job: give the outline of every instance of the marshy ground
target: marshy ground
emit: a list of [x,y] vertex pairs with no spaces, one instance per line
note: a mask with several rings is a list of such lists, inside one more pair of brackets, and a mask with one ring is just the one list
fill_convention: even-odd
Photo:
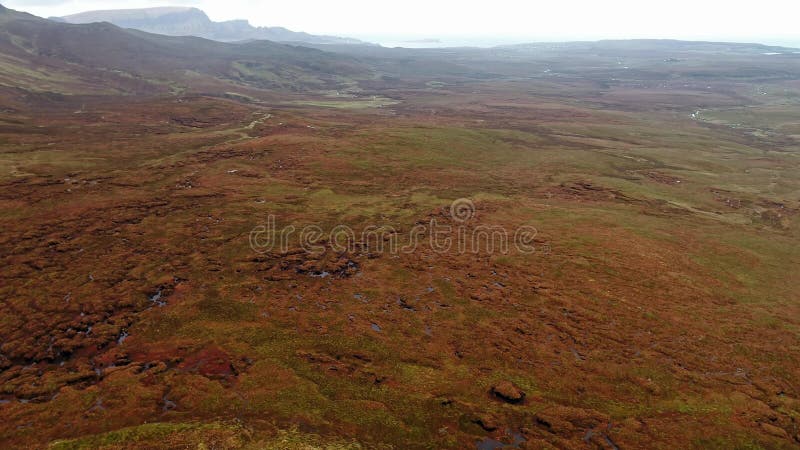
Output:
[[[150,448],[154,446],[228,448],[558,448],[793,448],[800,444],[800,225],[800,86],[794,77],[731,79],[726,63],[664,81],[629,68],[607,85],[608,75],[542,63],[546,75],[469,80],[419,75],[402,82],[364,83],[365,91],[340,100],[327,95],[242,97],[192,93],[142,97],[79,96],[24,108],[12,103],[0,116],[0,337],[0,446],[42,446],[55,441],[54,448]],[[254,252],[247,237],[272,214],[280,225],[365,228],[371,225],[394,227],[401,242],[415,225],[435,218],[453,226],[447,209],[455,199],[471,199],[476,213],[465,226],[535,227],[537,252],[438,252],[424,241],[415,252],[388,255],[365,244],[354,251],[307,254],[294,242],[287,251]]]

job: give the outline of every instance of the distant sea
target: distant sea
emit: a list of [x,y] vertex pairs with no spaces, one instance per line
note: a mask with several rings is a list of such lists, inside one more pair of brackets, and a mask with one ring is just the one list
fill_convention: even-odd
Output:
[[396,47],[413,48],[434,48],[457,47],[480,47],[487,48],[496,46],[517,44],[530,42],[541,41],[536,39],[512,38],[494,38],[480,37],[476,38],[464,37],[446,37],[414,38],[382,37],[375,37],[373,38],[365,37],[359,38],[367,41],[377,43],[385,47],[392,48]]
[[[399,47],[408,48],[434,48],[457,47],[481,47],[485,48],[497,46],[541,42],[593,41],[597,38],[570,38],[556,39],[552,38],[498,37],[445,37],[441,38],[435,37],[417,37],[409,38],[393,36],[361,36],[357,38],[370,42],[376,43],[389,48]],[[765,45],[789,47],[800,49],[800,40],[775,38],[719,38],[715,39],[707,38],[699,39],[684,39],[687,40],[694,40],[749,43],[760,43]]]

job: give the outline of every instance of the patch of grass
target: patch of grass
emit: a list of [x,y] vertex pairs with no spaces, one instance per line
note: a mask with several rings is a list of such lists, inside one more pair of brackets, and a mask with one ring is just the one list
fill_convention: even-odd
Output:
[[[320,435],[300,432],[296,429],[289,430],[280,430],[277,436],[271,439],[249,446],[250,449],[273,450],[359,450],[366,447],[355,441],[339,440],[332,440],[324,438]],[[374,448],[388,448],[383,446],[373,447]]]
[[257,307],[252,304],[243,302],[229,298],[225,298],[215,293],[211,292],[198,302],[197,306],[200,311],[199,317],[206,320],[225,322],[245,322],[254,318],[257,313]]
[[247,431],[239,425],[216,423],[201,424],[197,423],[152,423],[118,430],[99,435],[85,437],[73,440],[67,440],[55,441],[48,446],[50,450],[85,450],[131,448],[136,449],[157,448],[186,448],[190,446],[194,448],[243,448],[247,442]]

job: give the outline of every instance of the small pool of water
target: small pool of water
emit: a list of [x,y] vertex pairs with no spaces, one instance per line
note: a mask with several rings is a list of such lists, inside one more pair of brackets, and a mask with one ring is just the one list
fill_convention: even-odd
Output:
[[163,298],[163,293],[162,289],[158,289],[156,293],[149,297],[150,302],[154,304],[159,307],[163,307],[167,305],[167,303]]
[[526,442],[526,439],[519,433],[512,433],[508,437],[514,442],[510,443],[507,443],[494,439],[488,437],[476,443],[476,450],[494,450],[508,448],[513,448],[518,449],[522,443]]

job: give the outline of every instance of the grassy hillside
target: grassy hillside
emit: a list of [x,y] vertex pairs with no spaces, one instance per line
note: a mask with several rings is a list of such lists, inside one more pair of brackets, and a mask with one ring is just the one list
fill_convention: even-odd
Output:
[[0,13],[0,81],[3,85],[38,92],[105,94],[164,93],[177,90],[210,89],[220,91],[241,85],[256,89],[285,91],[289,92],[337,88],[352,78],[370,77],[370,70],[353,58],[302,47],[259,41],[242,44],[228,44],[190,37],[169,37],[122,29],[106,23],[73,25],[51,21],[6,9]]

